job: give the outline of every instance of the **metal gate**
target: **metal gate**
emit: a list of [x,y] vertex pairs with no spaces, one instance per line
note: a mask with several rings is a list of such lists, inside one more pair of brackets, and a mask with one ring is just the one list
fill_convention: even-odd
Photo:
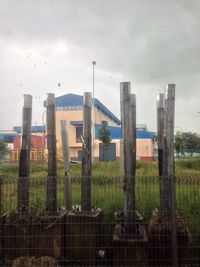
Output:
[[99,160],[102,161],[112,161],[116,160],[116,145],[115,143],[111,143],[107,149],[103,149],[103,145],[101,144],[99,144]]

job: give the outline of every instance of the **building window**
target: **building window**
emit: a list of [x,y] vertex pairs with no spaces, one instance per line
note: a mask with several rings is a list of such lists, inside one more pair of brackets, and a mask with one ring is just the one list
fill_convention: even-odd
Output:
[[81,143],[81,138],[80,137],[83,133],[83,127],[76,127],[76,143]]

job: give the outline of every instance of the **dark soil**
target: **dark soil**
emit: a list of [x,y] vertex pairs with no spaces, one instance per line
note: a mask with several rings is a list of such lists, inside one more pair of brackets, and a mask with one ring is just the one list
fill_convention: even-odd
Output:
[[[152,266],[172,266],[172,221],[170,216],[166,214],[160,212],[156,210],[153,214],[150,220],[148,232],[149,242],[149,264]],[[178,254],[178,258],[179,264],[186,263],[188,248],[191,241],[191,237],[190,232],[182,217],[178,215],[176,216],[177,228],[177,232]]]

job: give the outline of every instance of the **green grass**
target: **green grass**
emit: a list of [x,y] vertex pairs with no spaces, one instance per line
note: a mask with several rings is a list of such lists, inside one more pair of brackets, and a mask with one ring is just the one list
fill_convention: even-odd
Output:
[[[119,162],[94,162],[92,168],[92,173],[95,178],[93,181],[93,205],[101,207],[106,210],[114,210],[122,207],[122,188],[119,176],[120,170]],[[152,177],[157,177],[158,170],[157,167],[157,162],[151,162],[137,161],[136,176],[137,176],[136,191],[136,203],[138,203],[138,209],[142,211],[145,217],[149,217],[153,208],[159,206],[159,191],[158,180],[152,179]],[[30,205],[44,206],[46,192],[45,185],[47,174],[47,164],[31,164],[31,177],[37,177],[30,179]],[[18,164],[6,164],[0,166],[0,172],[5,178],[4,183],[4,198],[6,203],[3,207],[7,210],[15,209],[17,196],[17,182],[6,177],[17,177],[18,173]],[[181,177],[189,176],[194,177],[200,177],[200,159],[187,159],[185,160],[177,160],[175,163],[176,176]],[[80,182],[81,164],[71,164],[70,175],[72,177],[73,203],[76,204],[80,203]],[[192,210],[196,210],[196,202],[191,203],[191,182],[197,183],[192,178],[184,182],[184,178],[179,178],[178,183],[186,183],[185,187],[178,188],[178,199],[182,205],[181,209],[186,210],[183,203],[190,203],[194,206]],[[63,204],[63,183],[58,184],[58,203],[61,207]],[[64,172],[62,164],[58,164],[57,172],[58,176],[62,177]],[[199,191],[197,187],[197,192],[192,191],[192,194],[197,195],[196,199],[200,201]],[[148,179],[144,177],[150,177]],[[190,182],[188,187],[188,181]]]
[[[200,158],[193,158],[195,159],[189,158],[191,159],[181,159],[175,161],[175,172],[177,176],[200,176]],[[120,169],[119,162],[94,162],[92,168],[92,172],[94,176],[111,176],[115,177],[120,175]],[[158,174],[157,162],[137,161],[136,172],[136,176],[157,176]],[[47,177],[47,164],[40,164],[32,163],[31,166],[31,175],[29,176],[36,177]],[[16,177],[18,174],[18,164],[5,164],[0,166],[0,174],[7,176],[12,176]],[[81,164],[71,164],[70,171],[70,176],[80,176],[81,172]],[[64,172],[63,165],[59,163],[57,167],[57,172],[58,176],[63,176]]]
[[[189,226],[193,235],[200,235],[199,225],[200,217],[200,211],[199,207],[200,201],[200,159],[183,159],[175,161],[175,168],[177,179],[177,206],[179,211]],[[104,210],[105,218],[113,222],[113,213],[117,210],[122,209],[123,205],[123,187],[119,176],[120,168],[118,162],[94,162],[92,170],[93,174],[92,201],[92,205],[96,207],[100,207]],[[159,207],[159,187],[157,163],[151,162],[137,161],[136,178],[136,202],[137,210],[142,213],[145,222],[148,222],[152,212],[156,207]],[[30,190],[29,194],[30,202],[30,206],[39,211],[45,208],[46,196],[46,188],[47,164],[31,164],[31,177],[37,177],[30,179]],[[0,166],[0,172],[5,178],[3,186],[3,207],[5,211],[9,212],[16,209],[17,197],[17,180],[7,177],[17,177],[18,173],[18,166],[15,164],[6,164]],[[70,175],[72,178],[72,182],[73,204],[80,204],[80,182],[81,164],[71,164]],[[64,172],[62,164],[58,164],[58,168],[57,172],[59,177],[57,187],[57,200],[60,207],[64,205],[64,185],[62,176]]]

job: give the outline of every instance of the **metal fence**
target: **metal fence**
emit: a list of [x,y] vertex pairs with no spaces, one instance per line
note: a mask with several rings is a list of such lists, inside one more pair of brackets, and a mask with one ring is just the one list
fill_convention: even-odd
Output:
[[[80,207],[81,199],[81,177],[71,177],[73,210],[67,212],[64,205],[65,201],[64,188],[65,184],[64,177],[57,177],[57,205],[58,209],[56,214],[50,214],[46,212],[46,184],[47,178],[29,178],[29,209],[25,212],[17,211],[17,192],[18,178],[12,177],[4,177],[0,185],[1,214],[0,219],[0,266],[83,266],[133,266],[133,261],[135,266],[172,266],[172,217],[159,213],[159,177],[137,177],[135,191],[138,222],[142,230],[143,239],[133,240],[128,237],[120,241],[116,238],[118,230],[123,223],[123,191],[121,177],[92,177],[92,212],[82,212]],[[178,261],[178,266],[200,266],[200,177],[176,177],[177,233],[178,249],[177,253]],[[126,264],[120,259],[127,258]]]

